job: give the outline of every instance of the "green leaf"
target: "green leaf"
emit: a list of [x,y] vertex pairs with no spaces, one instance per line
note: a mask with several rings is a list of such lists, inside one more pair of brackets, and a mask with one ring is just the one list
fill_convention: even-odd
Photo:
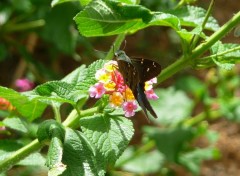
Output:
[[82,65],[76,69],[63,78],[64,79],[60,80],[70,84],[75,85],[79,83],[80,82],[81,82],[86,78],[87,74],[86,75],[87,69],[85,65]]
[[169,26],[177,30],[180,30],[178,18],[170,14],[163,13],[159,12],[152,12],[148,9],[143,6],[139,5],[131,5],[110,0],[111,1],[107,1],[95,0],[90,3],[86,8],[79,13],[77,15],[74,19],[77,23],[78,29],[82,35],[87,36],[105,36],[114,35],[122,33],[132,33],[152,25]]
[[22,119],[15,117],[11,118],[7,118],[3,120],[4,125],[9,128],[23,133],[27,133],[28,131],[28,126],[27,122]]
[[47,156],[46,166],[50,169],[49,174],[53,175],[51,176],[59,175],[65,171],[66,169],[66,167],[63,163],[62,165],[63,148],[63,144],[61,140],[58,136],[54,136],[51,140]]
[[54,44],[57,48],[58,49],[63,52],[70,55],[74,53],[75,51],[77,40],[78,35],[73,25],[73,23],[72,19],[77,12],[79,11],[79,7],[75,4],[71,3],[67,3],[63,5],[56,6],[49,11],[49,12],[46,16],[45,20],[46,24],[41,33],[41,34],[45,40]]
[[11,103],[17,110],[20,114],[28,120],[31,121],[41,116],[46,107],[46,105],[41,102],[38,101],[33,99],[32,101],[28,96],[24,95],[24,93],[20,93],[15,91],[14,90],[3,87],[0,86],[0,97],[2,97],[6,99],[11,102]]
[[178,35],[179,35],[182,42],[181,42],[183,50],[184,55],[185,54],[189,54],[191,51],[190,52],[192,41],[194,36],[200,36],[200,37],[205,39],[206,37],[202,31],[202,27],[201,26],[197,26],[197,27],[192,30],[193,31],[188,31],[185,29],[183,29],[179,31],[177,31]]
[[90,86],[94,85],[97,81],[95,78],[96,71],[102,68],[103,68],[104,64],[108,61],[102,60],[101,59],[96,61],[90,65],[89,66],[86,71],[85,69],[83,73],[82,72],[82,76],[81,78],[75,86],[75,89],[81,90],[87,92],[88,94],[88,88],[89,90]]
[[83,132],[86,136],[95,146],[97,150],[96,151],[97,159],[102,161],[100,163],[102,164],[105,169],[108,164],[113,165],[118,158],[119,158],[122,153],[127,147],[133,135],[133,127],[131,121],[123,117],[113,116],[108,115],[96,114],[96,115],[86,118],[84,118],[80,119],[80,124]]
[[51,81],[38,86],[32,91],[26,93],[24,94],[28,96],[35,100],[38,100],[51,105],[54,103],[54,105],[59,105],[63,103],[68,103],[74,106],[75,106],[80,100],[82,105],[87,99],[88,97],[88,88],[96,83],[95,74],[97,70],[101,69],[106,61],[102,60],[98,60],[90,65],[87,69],[85,66],[81,66],[62,79],[61,81]]
[[220,151],[215,148],[207,148],[205,149],[197,149],[182,155],[179,160],[179,162],[187,168],[195,175],[199,175],[199,174],[201,167],[201,163],[205,160],[209,160],[216,159],[220,157]]
[[159,97],[160,98],[154,101],[151,101],[151,104],[158,116],[158,117],[159,118],[154,121],[162,125],[170,125],[177,124],[183,120],[191,115],[193,104],[192,100],[188,98],[186,94],[182,91],[178,90],[178,92],[171,87],[167,89],[159,89],[155,90],[155,92]]
[[192,93],[191,94],[196,96],[198,98],[202,98],[203,96],[208,94],[208,92],[207,87],[205,83],[200,81],[198,78],[191,76],[184,76],[177,80],[176,84],[176,88],[179,89],[180,89],[188,93]]
[[80,2],[81,6],[85,6],[93,0],[53,0],[51,4],[52,8],[53,7],[62,3],[69,2],[76,2],[74,1]]
[[183,128],[165,129],[161,129],[154,127],[144,127],[144,130],[146,133],[150,138],[151,139],[155,141],[157,149],[162,153],[164,154],[166,160],[173,162],[177,162],[179,153],[183,150],[184,143],[187,141],[191,140],[194,136],[193,130],[190,128]]
[[[240,45],[236,44],[230,44],[232,43],[225,44],[221,44],[223,43],[219,41],[213,45],[211,49],[212,54],[214,54],[215,55],[211,57],[215,64],[224,69],[228,70],[232,69],[235,64],[240,61],[240,49],[236,50],[232,52],[227,52],[227,51],[240,46]],[[222,53],[226,53],[227,54],[222,54]]]
[[28,95],[35,99],[37,99],[40,101],[42,101],[49,104],[52,104],[52,101],[60,103],[65,103],[63,102],[69,103],[73,105],[80,99],[84,97],[83,96],[80,92],[76,92],[72,90],[75,89],[73,85],[62,81],[51,81],[46,83],[45,83],[36,87],[33,91],[29,92]]
[[[128,162],[127,162],[121,167],[122,169],[127,171],[130,172],[142,174],[149,174],[158,172],[163,166],[164,162],[164,158],[162,154],[159,152],[155,150],[147,153],[143,153],[134,157],[131,158],[135,151],[134,152],[133,148],[128,148],[119,159],[118,162],[122,163],[121,162],[121,158],[126,158],[126,157],[130,158]],[[128,156],[125,156],[126,155]],[[124,159],[123,160],[124,162]]]
[[86,138],[81,132],[67,128],[66,130],[66,134],[65,138],[63,156],[63,163],[68,166],[67,167],[67,168],[62,175],[65,176],[81,176],[85,175],[94,176],[104,176],[105,172],[101,166],[101,163],[98,163],[97,160],[101,160],[103,158],[97,158],[94,153],[95,153],[89,145],[89,143],[86,139]]
[[45,158],[39,153],[35,152],[37,153],[33,153],[28,156],[19,162],[17,165],[33,166],[44,166],[45,162]]
[[[183,7],[169,11],[167,12],[174,15],[178,17],[180,21],[182,26],[187,26],[194,27],[198,26],[202,24],[205,18],[206,14],[206,10],[199,7],[191,6],[185,6]],[[219,27],[217,20],[210,16],[205,26],[205,29],[216,31],[220,28]]]

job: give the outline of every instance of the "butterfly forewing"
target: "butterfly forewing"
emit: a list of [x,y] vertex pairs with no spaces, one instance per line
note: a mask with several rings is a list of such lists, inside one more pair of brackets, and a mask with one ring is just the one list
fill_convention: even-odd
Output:
[[137,72],[139,72],[139,76],[140,82],[145,82],[155,77],[156,77],[160,74],[161,70],[161,66],[156,62],[148,59],[136,58],[131,58],[131,61],[135,68],[136,68]]
[[119,70],[122,75],[124,79],[124,81],[133,92],[136,88],[136,84],[137,85],[139,81],[139,77],[138,72],[137,72],[135,67],[132,65],[133,64],[122,60],[118,60],[118,66]]

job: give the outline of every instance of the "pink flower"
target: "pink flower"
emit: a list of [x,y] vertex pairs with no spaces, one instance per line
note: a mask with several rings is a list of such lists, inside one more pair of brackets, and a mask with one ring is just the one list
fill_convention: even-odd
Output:
[[89,88],[89,91],[90,97],[101,98],[102,96],[106,91],[104,87],[104,84],[99,82],[100,83],[97,83],[93,86]]
[[137,106],[136,101],[126,101],[128,102],[124,102],[122,106],[122,107],[125,112],[125,116],[127,117],[131,117],[135,115],[135,111],[133,111],[137,109]]
[[24,78],[25,79],[17,79],[15,82],[15,84],[19,92],[22,92],[30,90],[34,87],[34,83],[32,82],[28,79]]
[[121,92],[121,93],[125,91],[125,87],[126,87],[124,83],[124,80],[121,74],[121,73],[116,70],[114,73],[113,75],[112,73],[112,80],[115,82],[116,86],[116,90],[117,92]]
[[148,99],[152,99],[155,100],[159,98],[155,93],[153,89],[149,89],[151,90],[146,90],[145,93]]

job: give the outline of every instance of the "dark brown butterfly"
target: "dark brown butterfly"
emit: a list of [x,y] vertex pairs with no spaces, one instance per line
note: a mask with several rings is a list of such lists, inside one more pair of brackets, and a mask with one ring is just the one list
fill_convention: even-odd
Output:
[[120,50],[118,50],[115,54],[118,64],[118,66],[119,70],[123,77],[126,85],[131,89],[135,98],[143,110],[147,118],[149,118],[147,113],[147,109],[150,112],[153,117],[157,118],[157,116],[150,104],[144,92],[144,90],[145,82],[159,75],[161,71],[161,66],[157,63],[151,60],[139,58],[131,59],[126,55],[124,51]]

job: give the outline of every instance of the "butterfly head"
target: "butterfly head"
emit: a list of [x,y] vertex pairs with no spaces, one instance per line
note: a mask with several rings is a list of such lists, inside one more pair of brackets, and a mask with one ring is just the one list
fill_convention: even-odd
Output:
[[123,56],[127,54],[122,50],[119,50],[114,53],[115,57],[118,57],[116,58]]

